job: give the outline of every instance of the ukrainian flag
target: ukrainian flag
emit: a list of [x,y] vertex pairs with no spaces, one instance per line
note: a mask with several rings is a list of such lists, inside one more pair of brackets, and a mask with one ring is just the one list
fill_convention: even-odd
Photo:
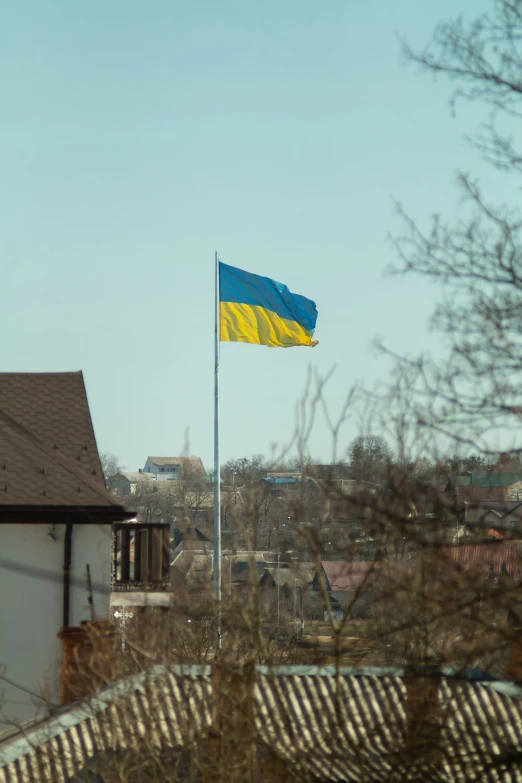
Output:
[[312,339],[318,315],[315,302],[300,295],[292,294],[286,286],[274,280],[247,272],[219,262],[220,340],[258,344],[273,347],[288,347],[300,345],[312,347],[318,343]]

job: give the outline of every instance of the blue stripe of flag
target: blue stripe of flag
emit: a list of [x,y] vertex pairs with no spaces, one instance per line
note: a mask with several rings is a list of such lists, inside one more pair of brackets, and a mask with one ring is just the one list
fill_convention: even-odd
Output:
[[269,278],[256,275],[220,262],[219,266],[220,280],[220,301],[257,306],[276,313],[279,317],[296,322],[309,332],[314,332],[318,315],[315,302],[303,296],[291,293],[285,285]]

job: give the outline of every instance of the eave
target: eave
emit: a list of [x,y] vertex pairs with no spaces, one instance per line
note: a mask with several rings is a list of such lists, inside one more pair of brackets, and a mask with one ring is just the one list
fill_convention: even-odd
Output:
[[2,505],[0,509],[0,524],[64,524],[68,522],[86,525],[97,524],[111,524],[128,520],[136,517],[136,512],[128,511],[117,505],[91,506],[15,505]]

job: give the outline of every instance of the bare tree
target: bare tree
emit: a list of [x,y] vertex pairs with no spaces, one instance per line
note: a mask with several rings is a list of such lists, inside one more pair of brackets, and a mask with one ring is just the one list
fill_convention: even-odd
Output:
[[347,454],[349,461],[352,479],[379,482],[385,479],[387,468],[392,459],[392,451],[384,437],[377,435],[368,434],[356,437],[349,447]]
[[221,475],[222,479],[226,485],[243,484],[250,484],[259,480],[265,476],[268,468],[268,464],[264,456],[260,454],[256,454],[248,457],[233,458],[227,461],[221,468]]
[[[444,296],[433,316],[433,324],[449,341],[449,351],[441,365],[424,358],[401,364],[408,383],[417,387],[417,416],[422,424],[456,441],[491,452],[491,435],[508,427],[512,446],[516,447],[522,410],[520,391],[522,375],[522,268],[521,217],[517,203],[494,205],[474,176],[460,171],[457,180],[465,202],[460,220],[447,222],[436,216],[429,231],[425,233],[403,208],[399,207],[407,231],[394,242],[401,261],[396,271],[416,273],[444,285]],[[462,100],[476,102],[486,110],[486,123],[472,142],[485,159],[508,177],[519,177],[522,172],[522,154],[514,140],[522,109],[522,55],[519,48],[522,31],[522,6],[518,0],[496,0],[489,11],[466,26],[461,19],[438,26],[430,44],[420,53],[404,45],[405,56],[423,69],[447,78],[455,84],[452,103]]]
[[123,471],[125,467],[120,461],[118,457],[109,452],[100,452],[100,458],[103,474],[106,482],[116,474]]

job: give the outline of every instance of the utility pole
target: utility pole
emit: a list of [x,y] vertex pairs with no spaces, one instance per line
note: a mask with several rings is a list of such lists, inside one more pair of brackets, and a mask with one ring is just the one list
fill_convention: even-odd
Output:
[[296,633],[297,629],[297,609],[296,592],[296,588],[297,580],[295,576],[294,579],[294,633]]
[[221,631],[222,609],[221,605],[222,595],[221,570],[221,497],[219,423],[219,357],[220,335],[220,283],[218,254],[216,251],[215,256],[215,318],[214,341],[215,352],[214,363],[214,547],[213,560],[214,594],[217,612],[217,631],[216,648],[219,653],[221,649]]
[[279,629],[280,622],[280,587],[279,583],[280,571],[280,554],[278,551],[277,556],[277,578],[276,582],[277,590],[277,625]]

